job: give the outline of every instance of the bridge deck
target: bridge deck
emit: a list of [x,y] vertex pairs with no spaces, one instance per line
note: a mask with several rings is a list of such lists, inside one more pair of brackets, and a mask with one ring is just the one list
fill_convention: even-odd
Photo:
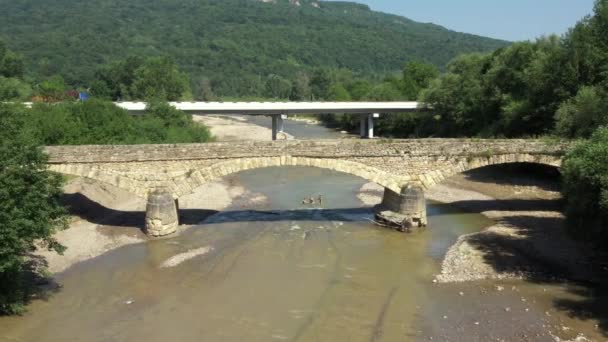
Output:
[[[170,102],[171,105],[182,111],[204,115],[205,114],[225,114],[258,115],[319,114],[336,113],[364,114],[379,113],[394,113],[412,111],[424,109],[424,105],[418,102]],[[140,112],[145,110],[146,106],[146,102],[116,102],[116,105],[131,112]]]

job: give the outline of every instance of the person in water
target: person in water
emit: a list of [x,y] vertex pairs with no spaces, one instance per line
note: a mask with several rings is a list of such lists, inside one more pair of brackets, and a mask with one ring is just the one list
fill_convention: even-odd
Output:
[[323,198],[321,194],[320,195],[319,193],[318,198],[317,200],[319,205],[322,206],[323,204]]

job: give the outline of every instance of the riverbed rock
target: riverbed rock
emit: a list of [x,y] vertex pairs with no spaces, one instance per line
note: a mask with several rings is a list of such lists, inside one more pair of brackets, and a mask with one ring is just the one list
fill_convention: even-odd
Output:
[[377,222],[388,227],[393,228],[402,232],[410,232],[412,228],[417,227],[424,227],[421,223],[421,218],[414,215],[410,215],[402,214],[391,211],[386,210],[375,213],[375,217]]

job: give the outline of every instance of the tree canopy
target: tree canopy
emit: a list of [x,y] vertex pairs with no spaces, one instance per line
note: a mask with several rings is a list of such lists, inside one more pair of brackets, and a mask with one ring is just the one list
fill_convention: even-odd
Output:
[[222,97],[255,97],[259,88],[252,92],[252,84],[273,74],[293,82],[297,74],[303,72],[309,73],[316,68],[349,69],[367,76],[399,72],[406,61],[419,60],[443,68],[448,61],[460,53],[490,51],[509,44],[503,41],[451,31],[437,25],[418,23],[403,17],[371,11],[367,6],[355,3],[323,1],[318,9],[308,0],[300,0],[297,7],[287,0],[268,2],[244,0],[131,0],[127,2],[118,0],[90,1],[0,0],[0,37],[15,51],[25,56],[26,75],[38,81],[59,73],[71,86],[88,88],[95,79],[97,66],[132,57],[168,56],[189,76],[194,98],[202,98],[202,81],[207,80],[215,95]]

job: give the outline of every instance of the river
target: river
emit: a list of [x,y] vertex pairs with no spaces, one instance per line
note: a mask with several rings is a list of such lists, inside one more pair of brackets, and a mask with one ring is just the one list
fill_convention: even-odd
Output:
[[[567,310],[557,308],[556,301],[580,301],[585,297],[566,283],[546,284],[518,280],[477,282],[468,284],[435,284],[433,279],[447,250],[461,235],[479,231],[493,223],[483,216],[429,203],[429,228],[405,234],[373,225],[372,209],[362,204],[356,195],[366,181],[356,177],[327,170],[301,167],[285,167],[246,171],[234,175],[232,180],[254,194],[262,195],[267,200],[245,208],[234,206],[177,236],[124,247],[79,264],[58,275],[56,281],[62,286],[43,300],[34,300],[23,317],[0,317],[0,341],[397,341],[555,341],[554,335],[570,337],[574,331],[585,331],[590,336],[589,323],[569,316]],[[170,267],[164,267],[174,257],[191,251],[202,251],[199,255]],[[320,195],[324,198],[322,206],[301,204],[302,198]]]

